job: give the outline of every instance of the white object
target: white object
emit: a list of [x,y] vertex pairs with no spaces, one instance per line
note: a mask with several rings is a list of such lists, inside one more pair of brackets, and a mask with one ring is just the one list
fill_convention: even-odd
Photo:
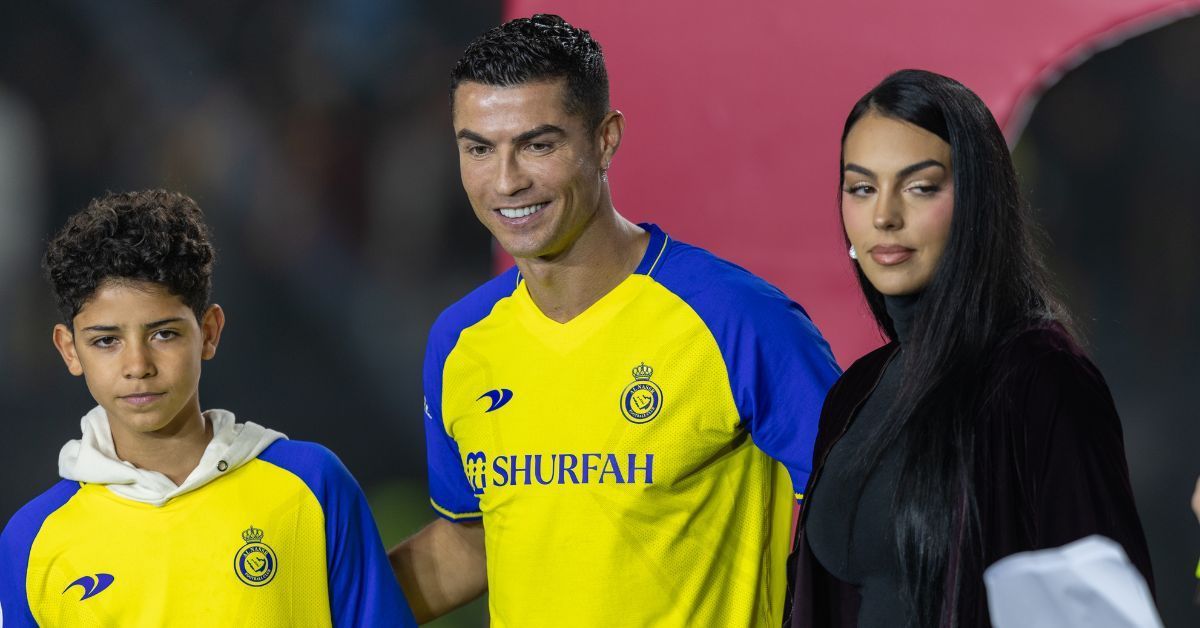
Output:
[[172,498],[199,488],[255,458],[273,442],[287,436],[251,422],[237,423],[234,413],[216,409],[206,411],[202,414],[213,424],[213,437],[203,453],[199,464],[179,487],[163,473],[138,468],[117,456],[107,416],[102,407],[97,406],[81,419],[82,439],[70,440],[59,453],[59,473],[64,479],[106,485],[111,491],[128,499],[160,507]]
[[1058,548],[1019,553],[1003,558],[986,569],[984,576],[992,625],[999,628],[1163,628],[1145,580],[1128,559],[1120,545],[1104,536],[1093,535]]

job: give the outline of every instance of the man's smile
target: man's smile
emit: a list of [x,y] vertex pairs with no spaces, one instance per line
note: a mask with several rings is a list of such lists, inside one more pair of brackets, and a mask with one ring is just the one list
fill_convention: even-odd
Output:
[[526,206],[513,208],[498,208],[499,213],[506,218],[513,219],[521,218],[532,215],[546,207],[550,203],[544,202]]

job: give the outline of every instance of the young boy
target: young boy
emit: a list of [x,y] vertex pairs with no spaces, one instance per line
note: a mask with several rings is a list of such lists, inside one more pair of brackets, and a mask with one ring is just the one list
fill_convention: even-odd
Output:
[[333,453],[316,444],[295,441],[222,410],[201,411],[198,396],[201,362],[215,356],[225,317],[219,305],[209,303],[214,253],[200,209],[186,195],[160,190],[106,195],[75,215],[49,244],[44,264],[64,320],[53,328],[53,341],[72,375],[82,376],[98,405],[82,418],[82,438],[66,443],[59,456],[60,482],[17,512],[0,536],[0,619],[3,626],[52,625],[162,626],[171,625],[339,626],[416,625],[389,565],[370,511],[357,484]]

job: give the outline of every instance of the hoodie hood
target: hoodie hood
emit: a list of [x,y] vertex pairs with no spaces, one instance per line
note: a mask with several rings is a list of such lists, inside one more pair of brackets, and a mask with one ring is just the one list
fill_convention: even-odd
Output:
[[237,423],[233,413],[216,409],[204,412],[203,416],[213,425],[213,436],[196,467],[180,486],[175,485],[165,474],[139,468],[117,457],[107,415],[101,406],[97,406],[81,418],[82,438],[68,442],[61,450],[59,458],[59,473],[64,479],[86,483],[103,484],[116,494],[134,501],[160,506],[175,497],[202,487],[220,476],[231,472],[255,458],[273,442],[287,436],[251,422]]

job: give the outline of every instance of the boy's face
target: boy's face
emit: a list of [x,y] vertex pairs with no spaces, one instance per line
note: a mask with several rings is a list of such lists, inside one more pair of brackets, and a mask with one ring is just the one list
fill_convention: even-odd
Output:
[[74,331],[62,324],[54,326],[53,340],[72,375],[83,376],[91,395],[107,412],[115,440],[142,435],[170,436],[199,415],[198,387],[202,361],[214,357],[224,321],[223,313],[218,305],[211,305],[199,322],[184,301],[153,282],[105,280],[72,320]]

